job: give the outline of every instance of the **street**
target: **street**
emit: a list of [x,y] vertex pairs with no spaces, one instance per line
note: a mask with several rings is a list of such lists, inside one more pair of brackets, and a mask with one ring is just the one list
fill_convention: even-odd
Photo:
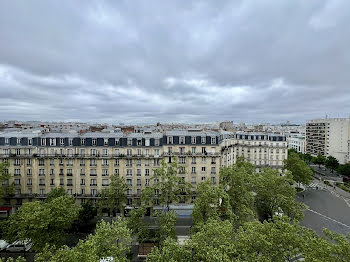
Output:
[[[323,229],[327,228],[338,233],[345,234],[350,232],[350,215],[349,198],[341,194],[337,187],[334,191],[333,187],[327,187],[320,180],[315,180],[310,184],[313,184],[314,188],[307,188],[304,192],[298,193],[297,200],[307,205],[308,209],[304,212],[305,216],[300,224],[314,230],[318,233],[322,233]],[[327,190],[320,190],[323,186]],[[316,185],[320,189],[316,190]]]

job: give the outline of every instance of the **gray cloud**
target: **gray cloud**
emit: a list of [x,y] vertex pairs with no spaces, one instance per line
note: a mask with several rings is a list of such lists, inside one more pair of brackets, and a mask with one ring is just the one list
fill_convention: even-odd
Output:
[[315,0],[279,1],[270,0],[258,1],[88,1],[38,1],[32,2],[15,0],[0,2],[0,120],[14,119],[27,120],[69,120],[141,123],[162,121],[171,122],[209,122],[228,119],[236,121],[257,122],[276,122],[290,120],[299,122],[316,117],[322,117],[327,113],[331,116],[347,116],[350,111],[350,75],[347,71],[350,66],[350,55],[348,48],[350,33],[349,22],[350,2],[345,0],[319,1]]

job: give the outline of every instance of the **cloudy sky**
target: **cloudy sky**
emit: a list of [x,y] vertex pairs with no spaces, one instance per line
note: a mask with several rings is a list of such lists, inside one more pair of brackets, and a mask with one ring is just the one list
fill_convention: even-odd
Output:
[[225,120],[237,122],[280,122],[288,120],[298,122],[327,115],[334,117],[346,117],[350,115],[350,0],[305,0],[179,1],[62,1],[41,1],[5,0],[0,2],[0,120],[71,120],[121,123],[190,122],[211,122]]

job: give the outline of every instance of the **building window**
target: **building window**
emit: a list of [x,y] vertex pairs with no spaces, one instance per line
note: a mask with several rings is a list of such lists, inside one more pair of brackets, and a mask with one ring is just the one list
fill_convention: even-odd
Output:
[[45,189],[40,189],[40,195],[45,195]]
[[137,169],[137,176],[141,176],[141,169]]
[[108,176],[109,174],[108,173],[108,169],[102,169],[102,176]]
[[159,139],[156,139],[154,140],[155,146],[159,146]]
[[129,176],[132,176],[132,169],[127,169],[127,174],[125,175]]
[[107,179],[102,179],[102,186],[108,186],[109,184],[109,180]]
[[181,144],[185,144],[185,137],[181,136],[179,140],[180,145]]
[[206,137],[204,136],[202,137],[201,138],[201,142],[202,144],[206,144]]
[[145,176],[149,176],[150,174],[150,170],[149,169],[145,169]]
[[126,182],[127,186],[132,186],[132,179],[126,179]]
[[192,144],[196,144],[196,137],[192,136],[191,138],[191,142]]
[[64,139],[62,137],[60,140],[60,145],[63,146],[64,146]]
[[192,167],[192,174],[195,174],[196,172],[196,167]]
[[85,145],[86,144],[86,140],[87,139],[83,138],[81,140],[81,145]]
[[81,185],[85,185],[85,179],[81,179],[80,184]]
[[114,174],[117,175],[119,175],[119,169],[115,169],[115,170]]
[[127,144],[128,146],[132,146],[132,139],[130,138],[127,139]]
[[145,186],[149,186],[149,179],[145,179]]
[[115,166],[119,166],[119,159],[115,159]]
[[202,172],[205,172],[206,171],[206,167],[202,167]]
[[97,186],[97,180],[95,179],[91,179],[90,182],[90,186]]
[[104,146],[108,146],[108,139],[106,137],[104,140]]
[[103,156],[108,156],[108,149],[103,149]]
[[97,142],[95,138],[93,139],[92,140],[92,145],[95,146],[96,146]]
[[117,147],[120,143],[120,140],[119,139],[115,139],[115,144]]
[[196,147],[192,147],[192,154],[195,154],[196,152]]
[[168,144],[173,144],[173,138],[174,137],[170,136],[168,138]]
[[29,178],[27,180],[27,185],[32,185],[32,180],[33,179]]

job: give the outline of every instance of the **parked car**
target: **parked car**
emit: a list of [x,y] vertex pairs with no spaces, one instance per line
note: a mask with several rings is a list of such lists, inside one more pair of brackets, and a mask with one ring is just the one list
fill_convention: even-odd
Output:
[[6,251],[13,252],[20,252],[29,251],[32,246],[32,244],[30,240],[27,240],[23,241],[16,241],[6,247]]
[[9,246],[9,243],[4,240],[0,240],[0,251],[6,249],[7,246]]

